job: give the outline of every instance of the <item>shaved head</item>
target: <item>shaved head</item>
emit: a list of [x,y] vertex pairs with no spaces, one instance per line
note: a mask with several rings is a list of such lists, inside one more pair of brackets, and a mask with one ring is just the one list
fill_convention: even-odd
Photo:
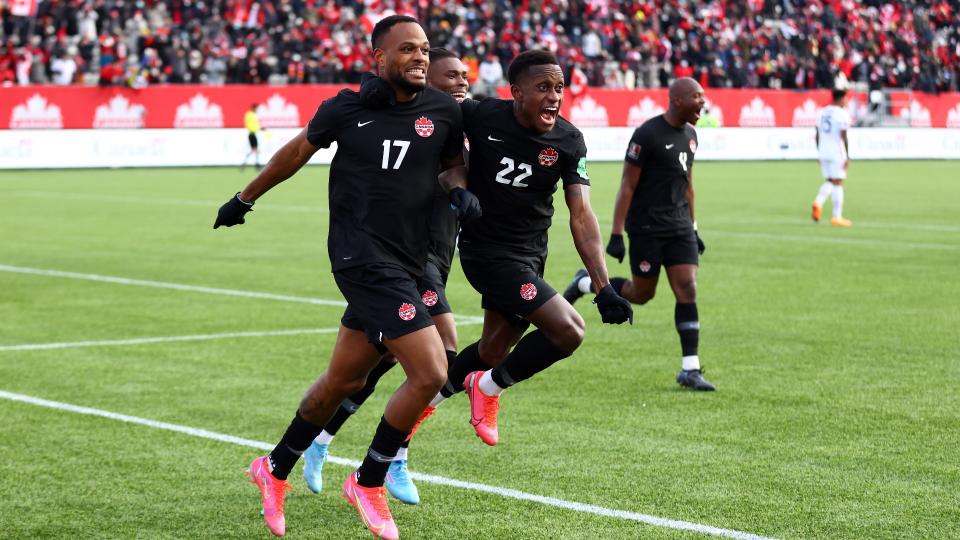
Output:
[[687,123],[695,125],[699,119],[701,111],[705,102],[705,95],[702,87],[694,78],[684,77],[675,80],[669,87],[669,105],[665,117],[668,122],[675,127],[681,127]]
[[694,79],[689,77],[686,77],[677,79],[670,84],[669,89],[669,98],[671,102],[676,98],[695,92],[698,88],[702,93],[702,88],[700,88],[700,84]]

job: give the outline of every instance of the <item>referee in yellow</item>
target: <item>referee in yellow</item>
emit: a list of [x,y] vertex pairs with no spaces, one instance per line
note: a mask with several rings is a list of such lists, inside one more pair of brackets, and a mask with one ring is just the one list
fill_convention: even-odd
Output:
[[259,160],[259,154],[257,132],[261,131],[265,131],[261,126],[256,113],[257,103],[252,103],[248,111],[244,114],[244,123],[245,127],[248,132],[248,139],[250,150],[246,155],[240,169],[243,171],[251,155],[253,155],[256,169],[260,170],[262,167]]

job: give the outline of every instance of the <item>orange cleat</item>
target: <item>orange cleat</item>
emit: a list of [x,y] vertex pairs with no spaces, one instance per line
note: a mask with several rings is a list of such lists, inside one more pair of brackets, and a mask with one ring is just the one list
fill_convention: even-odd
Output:
[[416,432],[420,425],[434,413],[436,409],[436,407],[428,405],[419,418],[411,430],[411,431],[406,440],[409,441],[413,436]]
[[822,214],[822,207],[813,202],[811,216],[814,222],[819,222],[821,218]]
[[479,380],[483,373],[482,371],[474,371],[465,378],[464,387],[470,402],[471,416],[470,421],[475,430],[476,434],[486,445],[495,446],[498,442],[497,416],[499,408],[499,396],[488,396],[479,389]]
[[841,217],[835,217],[831,219],[831,225],[839,227],[852,227],[852,221],[848,219]]

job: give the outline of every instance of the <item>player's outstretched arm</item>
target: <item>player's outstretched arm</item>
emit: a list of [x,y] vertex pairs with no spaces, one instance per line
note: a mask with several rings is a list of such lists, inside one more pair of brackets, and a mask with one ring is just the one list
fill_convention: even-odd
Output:
[[628,211],[641,174],[641,168],[625,161],[621,178],[621,184],[615,200],[613,222],[611,235],[607,248],[607,253],[622,263],[626,253],[626,249],[623,240],[623,234],[626,217]]
[[570,212],[570,226],[575,246],[591,278],[593,288],[596,292],[595,303],[604,323],[620,324],[629,320],[632,324],[632,308],[629,302],[618,295],[610,284],[605,262],[599,225],[589,201],[589,186],[581,184],[571,184],[564,187],[565,200]]
[[589,197],[590,188],[586,185],[580,184],[571,184],[564,187],[565,200],[570,212],[570,226],[575,246],[591,278],[595,292],[599,290],[609,283],[607,271],[603,253],[603,247],[599,224],[590,204]]
[[262,195],[278,184],[289,178],[305,165],[318,149],[307,140],[305,128],[277,152],[253,181],[221,207],[215,220],[214,229],[220,226],[231,226],[245,223],[244,216],[247,212],[252,210],[253,203]]

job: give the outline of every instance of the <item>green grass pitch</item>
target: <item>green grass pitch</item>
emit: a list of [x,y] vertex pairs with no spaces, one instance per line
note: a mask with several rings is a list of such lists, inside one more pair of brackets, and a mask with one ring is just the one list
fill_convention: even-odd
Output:
[[[854,162],[846,188],[848,230],[810,222],[809,205],[821,181],[814,162],[697,164],[697,216],[707,249],[698,274],[702,362],[719,391],[706,395],[680,390],[672,379],[679,367],[679,344],[673,325],[673,299],[664,278],[657,298],[636,310],[634,326],[603,326],[589,301],[577,305],[587,322],[587,339],[576,355],[504,394],[500,446],[487,448],[472,434],[464,396],[446,402],[416,437],[410,451],[412,470],[604,507],[780,538],[956,538],[960,529],[960,269],[960,169],[955,162]],[[329,333],[23,350],[20,345],[337,327],[342,308],[13,271],[26,268],[303,297],[339,300],[326,255],[326,167],[308,168],[261,199],[243,227],[211,230],[217,207],[251,178],[235,169],[120,170],[0,172],[0,390],[272,443],[282,434],[307,386],[325,367],[335,337]],[[248,447],[0,398],[0,538],[266,538],[256,489],[241,474],[258,451]],[[419,507],[390,503],[404,538],[583,539],[698,538],[695,533],[422,482]],[[348,467],[330,464],[324,493],[311,495],[296,468],[287,508],[288,538],[369,538],[338,492]],[[338,456],[360,460],[387,398],[402,378],[396,369],[338,436],[330,450]],[[546,278],[561,291],[580,264],[570,239],[562,197],[558,197]],[[593,204],[606,237],[621,166],[591,165]],[[459,315],[480,315],[479,300],[455,265],[448,292]],[[477,339],[478,325],[460,327],[461,346]],[[611,275],[623,275],[627,267],[609,260]]]

